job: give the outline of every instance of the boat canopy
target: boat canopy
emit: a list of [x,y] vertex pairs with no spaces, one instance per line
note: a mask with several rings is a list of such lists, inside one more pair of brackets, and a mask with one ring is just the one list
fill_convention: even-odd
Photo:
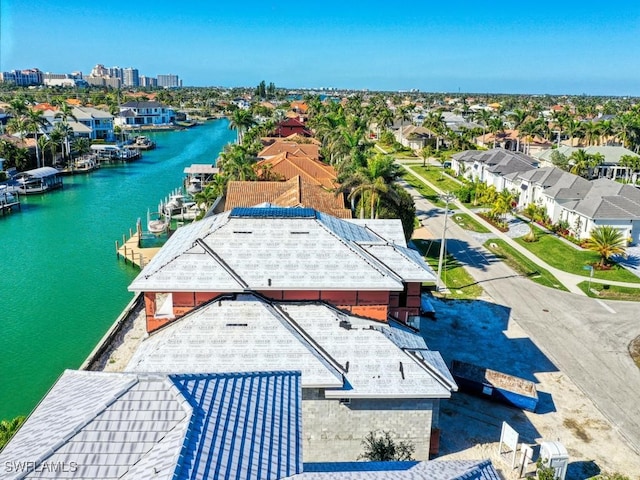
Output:
[[16,177],[17,179],[24,178],[44,178],[60,174],[58,170],[52,167],[42,167],[35,169],[19,173]]
[[184,173],[188,175],[213,175],[219,172],[218,168],[210,164],[192,164],[192,165],[184,169]]

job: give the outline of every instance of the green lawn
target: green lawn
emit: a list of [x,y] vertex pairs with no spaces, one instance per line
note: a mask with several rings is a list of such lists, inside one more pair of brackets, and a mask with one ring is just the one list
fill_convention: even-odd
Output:
[[[561,290],[568,291],[565,287],[550,273],[529,260],[502,240],[498,239],[488,239],[483,246],[492,252],[518,273],[529,278],[533,281],[541,285]],[[492,247],[492,244],[496,245],[496,249]]]
[[[477,298],[482,294],[483,290],[467,272],[461,264],[451,255],[447,255],[443,262],[443,281],[446,286],[451,292],[448,296],[452,298],[465,299]],[[440,246],[440,241],[418,240],[413,241],[427,262],[437,274]]]
[[420,165],[412,165],[410,168],[416,173],[420,175],[442,191],[455,193],[461,186],[461,184],[445,174],[441,167],[423,167]]
[[441,207],[445,207],[445,203],[440,199],[439,194],[434,191],[433,189],[426,185],[416,177],[405,169],[402,173],[402,177],[406,182],[412,186],[426,199],[431,203],[437,206]]
[[460,227],[466,230],[475,232],[480,233],[488,233],[491,231],[481,224],[471,216],[465,213],[456,213],[450,216]]
[[[567,272],[588,277],[590,272],[583,267],[599,262],[600,257],[597,253],[585,250],[579,250],[567,244],[554,235],[536,228],[536,233],[538,237],[538,242],[527,243],[521,238],[515,239],[518,243],[526,248],[548,264],[554,267]],[[640,278],[622,267],[617,265],[609,270],[594,270],[594,277],[605,280],[640,283]]]
[[640,288],[632,288],[613,285],[608,285],[592,282],[589,289],[589,281],[584,281],[577,286],[589,296],[594,298],[612,300],[640,301]]

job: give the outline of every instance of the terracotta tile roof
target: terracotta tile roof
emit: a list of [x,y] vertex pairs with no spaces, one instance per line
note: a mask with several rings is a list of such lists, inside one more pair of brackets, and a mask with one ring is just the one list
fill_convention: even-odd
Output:
[[319,150],[319,146],[312,143],[300,143],[283,140],[281,141],[277,141],[267,146],[256,155],[260,158],[269,158],[277,155],[286,152],[299,156],[305,156],[318,161],[320,157]]
[[306,114],[309,107],[308,106],[305,102],[299,101],[292,101],[290,105],[291,110],[293,110],[304,114],[305,112]]
[[337,175],[335,169],[331,166],[305,156],[297,156],[288,152],[284,152],[268,159],[262,160],[256,163],[256,168],[259,175],[261,167],[271,165],[270,169],[272,173],[280,176],[287,180],[299,176],[305,181],[312,184],[322,186],[327,189],[332,189],[336,187],[337,183]]
[[269,203],[284,207],[302,206],[312,208],[339,218],[352,218],[351,211],[344,207],[344,200],[342,195],[336,196],[320,186],[307,183],[299,175],[284,182],[252,182],[232,181],[228,183],[225,204],[225,210],[230,210],[236,207],[249,207],[264,203]]

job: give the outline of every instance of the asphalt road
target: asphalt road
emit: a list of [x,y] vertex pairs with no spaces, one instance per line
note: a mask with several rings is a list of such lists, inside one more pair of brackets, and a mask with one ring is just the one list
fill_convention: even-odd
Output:
[[[544,287],[518,275],[479,244],[465,231],[450,220],[447,224],[448,251],[464,264],[468,271],[495,303],[509,307],[512,317],[527,333],[540,350],[586,394],[603,414],[628,442],[631,448],[640,455],[640,371],[632,361],[628,352],[628,344],[640,334],[640,304],[632,302],[618,302],[604,301]],[[415,201],[417,213],[423,224],[436,236],[441,236],[445,211],[433,206],[409,187]]]

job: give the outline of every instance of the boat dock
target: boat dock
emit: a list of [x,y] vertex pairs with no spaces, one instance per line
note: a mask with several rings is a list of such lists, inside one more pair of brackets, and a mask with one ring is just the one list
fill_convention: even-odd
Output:
[[21,204],[19,198],[18,192],[12,193],[4,190],[0,190],[0,213],[3,217],[7,213],[12,212],[15,206],[21,211]]
[[129,236],[128,240],[125,234],[122,238],[122,243],[115,241],[117,259],[122,259],[126,262],[136,266],[141,269],[150,262],[153,257],[157,254],[161,247],[161,246],[146,247],[142,246],[143,236],[140,221],[138,221],[136,232],[129,230]]

